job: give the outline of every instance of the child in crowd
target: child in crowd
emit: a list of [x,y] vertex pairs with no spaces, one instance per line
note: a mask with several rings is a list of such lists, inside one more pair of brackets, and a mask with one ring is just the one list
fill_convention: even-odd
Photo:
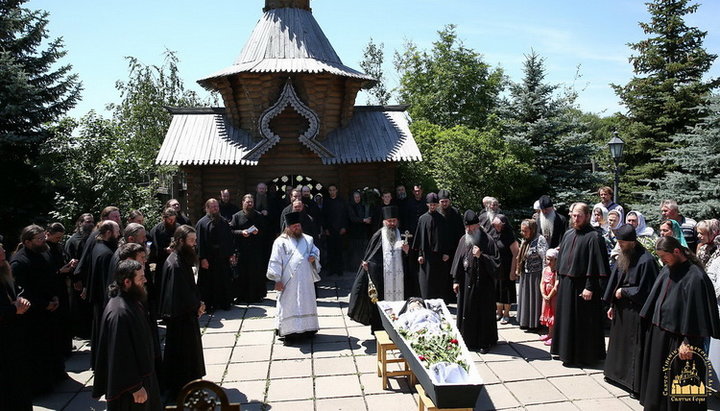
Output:
[[546,266],[543,271],[542,279],[540,285],[540,289],[543,299],[540,320],[540,324],[548,326],[548,334],[540,336],[540,340],[545,341],[544,345],[551,346],[552,342],[556,297],[558,290],[559,280],[557,277],[556,265],[557,261],[558,249],[549,249],[546,254]]

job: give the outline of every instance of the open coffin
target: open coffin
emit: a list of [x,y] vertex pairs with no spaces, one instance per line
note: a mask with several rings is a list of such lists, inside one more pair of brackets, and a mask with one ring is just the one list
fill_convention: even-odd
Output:
[[[432,361],[426,356],[421,355],[418,350],[425,352],[431,350],[441,357],[446,356],[446,352],[441,354],[437,344],[427,342],[427,336],[423,342],[418,341],[418,332],[408,333],[404,327],[408,324],[400,324],[406,320],[400,316],[400,312],[405,305],[405,301],[378,301],[377,304],[384,328],[392,340],[396,344],[428,396],[438,408],[474,408],[475,404],[483,386],[483,382],[474,364],[473,359],[456,327],[453,319],[442,299],[425,300],[425,304],[444,319],[442,327],[444,336],[433,340],[452,340],[452,344],[457,344],[457,348],[447,345],[453,349],[447,350],[457,353],[457,359],[464,363],[467,374],[462,376],[463,381],[459,382],[438,381],[443,377],[438,377],[436,372],[431,371],[428,363]],[[425,325],[420,321],[416,323],[415,329],[420,328],[432,329],[435,325],[429,324]],[[417,351],[413,346],[413,342],[420,345]],[[451,376],[450,380],[457,380]]]

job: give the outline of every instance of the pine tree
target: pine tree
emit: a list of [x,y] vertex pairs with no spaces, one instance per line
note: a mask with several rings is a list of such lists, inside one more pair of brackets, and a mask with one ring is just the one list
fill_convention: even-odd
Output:
[[506,139],[518,146],[526,148],[523,160],[534,167],[534,180],[527,183],[536,186],[527,202],[543,194],[549,194],[556,197],[560,202],[579,201],[597,184],[597,178],[592,172],[590,154],[594,152],[595,148],[590,141],[589,125],[580,111],[575,107],[576,93],[570,89],[561,89],[560,85],[545,83],[546,72],[544,59],[532,50],[526,57],[523,67],[524,76],[521,82],[510,84],[510,100],[503,105],[503,117],[505,121]]
[[651,18],[649,23],[639,23],[648,38],[628,45],[637,53],[628,58],[636,75],[624,86],[612,85],[628,111],[627,118],[629,125],[625,139],[627,144],[625,159],[629,169],[626,178],[628,187],[638,198],[650,180],[663,177],[666,166],[659,159],[662,153],[672,146],[671,136],[685,132],[696,124],[700,117],[695,108],[701,104],[712,89],[720,85],[720,79],[704,81],[703,76],[710,68],[717,55],[709,54],[702,46],[707,32],[686,25],[684,17],[698,11],[698,4],[688,4],[690,0],[654,0],[647,4]]
[[698,124],[688,133],[681,133],[672,137],[673,147],[664,152],[661,158],[665,163],[674,165],[675,170],[669,172],[661,179],[654,182],[658,188],[650,193],[651,206],[656,210],[661,200],[669,198],[674,199],[681,205],[682,214],[698,219],[717,218],[720,214],[720,95],[714,93],[699,111],[702,117]]
[[71,66],[57,64],[65,54],[61,38],[49,40],[47,31],[48,13],[44,11],[34,11],[21,7],[27,0],[0,0],[0,186],[3,192],[0,204],[0,231],[8,237],[8,245],[15,239],[20,227],[29,224],[37,217],[47,212],[51,202],[50,191],[36,169],[40,145],[50,137],[52,124],[74,106],[80,97],[81,86],[76,75],[71,73]]

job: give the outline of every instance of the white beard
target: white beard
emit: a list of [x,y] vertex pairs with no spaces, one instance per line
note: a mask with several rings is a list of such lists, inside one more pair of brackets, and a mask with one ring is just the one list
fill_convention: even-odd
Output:
[[553,233],[554,224],[555,216],[555,211],[552,211],[547,215],[541,212],[540,215],[540,219],[541,233],[548,239],[552,237]]
[[473,246],[479,242],[480,235],[479,231],[476,230],[475,232],[471,234],[466,232],[464,236],[465,245],[469,248],[473,247]]

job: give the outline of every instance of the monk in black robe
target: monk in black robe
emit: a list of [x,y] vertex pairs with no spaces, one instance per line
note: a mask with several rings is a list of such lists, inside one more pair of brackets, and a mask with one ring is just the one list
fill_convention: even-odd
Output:
[[233,290],[236,302],[251,303],[262,302],[267,293],[266,282],[266,273],[267,263],[264,259],[265,255],[263,248],[266,244],[263,234],[266,229],[265,220],[261,213],[254,209],[254,200],[252,195],[248,194],[243,197],[242,210],[234,214],[229,225],[233,233],[238,254],[238,264],[234,267],[236,275],[233,281]]
[[175,231],[178,226],[177,221],[177,214],[175,210],[171,208],[166,208],[162,214],[162,221],[152,228],[148,234],[148,241],[150,242],[148,260],[149,264],[154,264],[154,276],[158,298],[161,293],[160,287],[163,282],[161,276],[164,263],[172,251],[170,245]]
[[[23,291],[22,297],[26,298],[31,304],[30,308],[24,315],[23,319],[27,327],[27,336],[26,343],[30,361],[22,366],[29,370],[30,377],[27,382],[31,387],[33,394],[40,394],[49,390],[53,382],[65,376],[63,358],[55,348],[56,330],[54,326],[59,305],[59,298],[56,293],[57,276],[55,267],[45,241],[45,229],[36,225],[32,225],[24,228],[21,234],[21,246],[11,258],[10,263],[16,286]],[[12,354],[2,352],[6,355]]]
[[160,314],[167,326],[161,379],[171,399],[175,398],[181,388],[190,381],[203,377],[205,373],[204,357],[198,318],[205,312],[205,304],[201,301],[199,290],[195,283],[193,270],[197,256],[194,250],[196,242],[196,233],[192,227],[185,225],[178,228],[174,235],[174,251],[165,261],[162,278],[165,282],[161,288],[160,305]]
[[6,252],[2,245],[3,238],[0,234],[0,341],[2,341],[3,358],[0,362],[0,409],[5,410],[32,411],[33,407],[29,380],[31,359],[28,354],[28,343],[27,324],[23,317],[31,306],[30,302],[26,299],[17,295],[20,291],[16,286],[9,264],[6,259]]
[[[417,279],[415,275],[407,270],[407,254],[409,250],[409,245],[401,240],[398,228],[399,220],[399,209],[395,206],[387,206],[382,209],[384,227],[375,232],[368,244],[351,290],[348,312],[348,316],[355,321],[365,325],[370,325],[372,332],[383,329],[379,311],[369,294],[369,284],[372,279],[378,301],[391,300],[389,301],[405,300],[419,294]],[[386,284],[386,280],[391,281],[393,284]]]
[[232,300],[231,291],[232,264],[235,260],[234,251],[234,239],[229,225],[219,213],[219,202],[214,199],[208,199],[205,205],[206,215],[199,220],[196,226],[197,236],[198,253],[200,260],[200,271],[198,277],[198,285],[202,298],[206,303],[209,311],[219,307],[228,311]]
[[92,248],[90,262],[90,268],[87,286],[87,297],[93,309],[93,318],[91,336],[91,366],[94,366],[100,327],[104,308],[108,300],[107,281],[110,276],[112,260],[117,247],[120,234],[119,227],[114,221],[106,220],[99,226],[97,236],[95,240],[96,244]]
[[639,314],[648,296],[658,274],[659,268],[655,259],[637,240],[637,235],[633,226],[626,224],[615,231],[621,251],[612,270],[603,300],[611,306],[607,313],[611,321],[610,338],[604,368],[605,378],[627,390],[634,397],[639,396],[642,368],[642,353],[645,328]]
[[494,243],[480,226],[480,222],[475,212],[471,210],[467,210],[464,215],[464,221],[466,233],[459,241],[451,270],[453,277],[453,289],[457,296],[457,327],[469,349],[478,349],[484,353],[492,346],[496,344],[498,339],[497,326],[495,315],[495,294],[494,279],[496,270],[499,264],[499,256]]
[[450,245],[446,227],[446,220],[437,212],[438,196],[434,193],[430,193],[426,196],[428,212],[422,215],[418,221],[412,248],[417,251],[419,268],[419,286],[422,299],[440,298],[448,299],[448,291],[452,286],[450,274],[450,253],[454,245]]
[[[661,271],[639,315],[650,322],[645,339],[644,354],[640,395],[640,401],[645,410],[707,410],[707,401],[703,395],[689,401],[672,401],[671,382],[680,375],[683,368],[693,362],[699,381],[708,386],[708,377],[705,358],[696,352],[704,349],[704,341],[707,337],[720,338],[720,321],[713,284],[701,266],[699,260],[673,237],[661,237],[656,246],[657,254],[665,265]],[[669,365],[669,371],[664,370]]]
[[589,223],[590,211],[585,203],[575,203],[571,209],[574,228],[566,232],[559,247],[557,268],[560,280],[555,317],[555,335],[552,342],[551,353],[560,357],[564,365],[578,364],[591,365],[605,358],[605,347],[603,323],[602,291],[600,287],[600,279],[609,275],[609,267],[607,249],[604,239]]
[[[86,299],[81,298],[82,288],[76,288],[71,286],[70,303],[71,330],[74,336],[84,339],[89,339],[91,331],[92,313],[91,306]],[[81,258],[87,240],[95,225],[93,215],[87,212],[79,217],[76,224],[77,228],[75,233],[65,242],[65,252],[71,260],[75,260],[75,269]],[[71,273],[70,278],[71,282],[79,280],[80,278]]]
[[143,265],[133,259],[120,262],[114,275],[112,296],[104,310],[99,334],[98,350],[94,370],[93,397],[98,398],[105,394],[109,410],[161,410],[160,393],[156,375],[154,346],[151,330],[147,321],[147,312],[142,302],[148,298],[144,288],[145,278]]

